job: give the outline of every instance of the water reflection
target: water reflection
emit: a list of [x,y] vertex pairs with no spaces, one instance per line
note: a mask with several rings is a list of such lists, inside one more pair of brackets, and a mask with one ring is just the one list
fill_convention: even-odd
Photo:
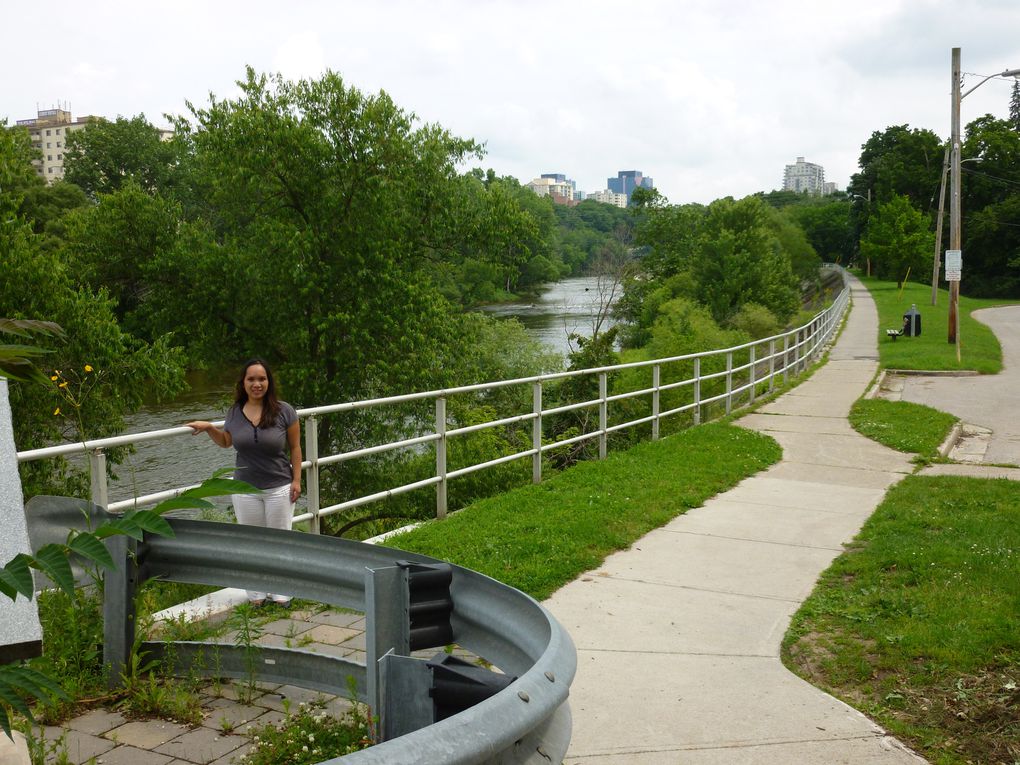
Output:
[[[516,318],[527,328],[530,334],[552,350],[560,353],[565,357],[571,349],[569,337],[573,334],[589,337],[593,333],[603,297],[598,277],[570,277],[555,283],[532,303],[507,303],[482,307],[483,312],[501,318]],[[602,327],[603,331],[612,325],[613,321],[604,321]]]

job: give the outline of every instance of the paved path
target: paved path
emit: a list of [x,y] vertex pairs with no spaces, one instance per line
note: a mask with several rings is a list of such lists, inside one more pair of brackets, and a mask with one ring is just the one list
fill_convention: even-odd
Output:
[[570,691],[574,733],[566,762],[575,765],[624,765],[774,763],[807,765],[924,763],[858,712],[791,674],[779,660],[780,643],[793,613],[812,590],[817,579],[878,505],[886,490],[912,470],[909,458],[859,436],[847,424],[846,413],[877,373],[877,313],[867,289],[853,281],[854,309],[827,363],[806,382],[739,422],[777,438],[785,451],[781,462],[642,538],[630,549],[609,557],[600,568],[558,590],[545,604],[570,632],[578,649],[578,673]]
[[[986,464],[1020,464],[1020,305],[978,310],[972,315],[990,327],[999,340],[1003,350],[1004,368],[1001,374],[963,377],[902,376],[901,399],[930,406],[954,414],[965,422],[990,430],[987,448],[980,460]],[[961,336],[961,353],[966,363],[966,337]]]

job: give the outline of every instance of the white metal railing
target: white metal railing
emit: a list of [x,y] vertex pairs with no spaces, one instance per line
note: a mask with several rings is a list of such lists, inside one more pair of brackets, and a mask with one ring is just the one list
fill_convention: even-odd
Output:
[[[543,454],[597,438],[599,459],[606,457],[610,433],[649,424],[651,439],[658,439],[662,420],[688,412],[694,425],[701,424],[704,407],[721,402],[727,415],[736,407],[752,403],[764,388],[771,393],[780,377],[783,384],[804,370],[835,332],[849,303],[849,287],[845,286],[832,304],[804,325],[784,333],[729,348],[630,363],[300,409],[298,413],[305,426],[304,459],[307,511],[295,517],[295,522],[308,521],[314,534],[320,531],[320,518],[426,487],[436,487],[436,517],[444,517],[447,511],[447,487],[452,479],[512,461],[532,458],[532,482],[541,483]],[[323,416],[419,401],[432,401],[435,409],[435,432],[331,455],[318,454],[318,427]],[[434,443],[435,473],[431,477],[323,507],[320,492],[320,471],[337,463]],[[89,457],[92,502],[113,512],[153,504],[180,494],[191,486],[183,486],[126,500],[109,502],[105,449],[191,434],[193,430],[184,426],[17,452],[18,462],[85,454]],[[448,440],[487,429],[532,422],[531,448],[449,471],[447,464]],[[490,391],[517,386],[532,386],[532,410],[471,426],[451,427],[446,406],[449,396]],[[596,376],[599,390],[597,398],[543,408],[543,386],[565,379]],[[546,443],[542,423],[551,416],[597,407],[598,428],[567,438]],[[609,394],[609,376],[628,369],[650,370],[649,387]],[[650,401],[651,414],[609,425],[610,405],[644,396]],[[692,366],[692,377],[662,384],[663,370],[686,362]],[[662,412],[663,394],[690,390],[684,402]],[[720,358],[726,366],[718,371],[702,374],[703,361]],[[720,393],[702,396],[711,382],[720,381]]]

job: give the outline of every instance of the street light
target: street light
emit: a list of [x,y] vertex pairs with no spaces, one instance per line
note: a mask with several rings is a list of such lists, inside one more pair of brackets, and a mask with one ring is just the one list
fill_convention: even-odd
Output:
[[[952,58],[951,163],[950,222],[950,250],[961,251],[961,248],[960,126],[960,101],[993,77],[1020,77],[1020,69],[1006,70],[999,74],[987,76],[961,96],[961,48],[952,48]],[[948,342],[957,345],[957,360],[960,361],[960,351],[958,342],[959,326],[958,303],[959,299],[959,280],[949,281],[950,292]]]

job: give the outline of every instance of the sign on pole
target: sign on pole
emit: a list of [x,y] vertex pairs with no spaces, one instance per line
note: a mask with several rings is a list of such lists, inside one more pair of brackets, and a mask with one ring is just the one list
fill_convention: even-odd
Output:
[[945,255],[945,280],[948,282],[957,282],[961,281],[962,264],[962,250],[946,250]]

